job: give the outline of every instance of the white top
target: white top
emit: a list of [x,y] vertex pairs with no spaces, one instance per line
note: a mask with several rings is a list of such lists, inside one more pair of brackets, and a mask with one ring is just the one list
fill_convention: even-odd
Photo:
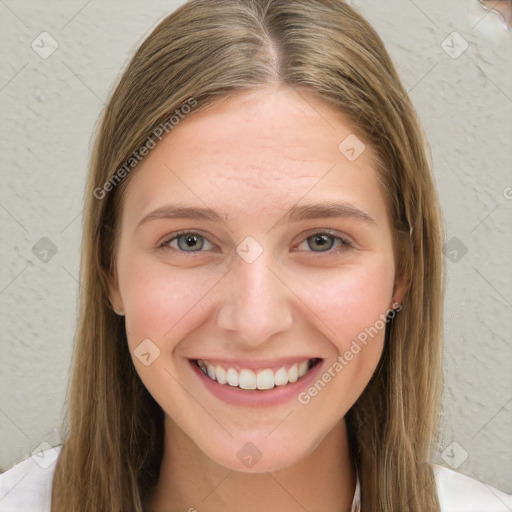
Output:
[[[52,481],[57,459],[61,445],[41,452],[19,463],[7,471],[0,475],[0,512],[50,512],[50,502]],[[438,493],[442,512],[512,512],[512,496],[474,479],[445,467],[433,464]],[[359,480],[357,482],[352,511],[359,511]]]

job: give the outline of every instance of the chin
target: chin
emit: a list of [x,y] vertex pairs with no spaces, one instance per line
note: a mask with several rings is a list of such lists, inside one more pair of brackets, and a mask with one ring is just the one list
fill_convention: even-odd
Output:
[[309,447],[308,439],[299,440],[296,436],[289,436],[291,443],[277,438],[272,442],[263,435],[260,439],[250,438],[235,440],[224,448],[226,450],[219,450],[220,445],[213,447],[208,447],[203,451],[205,455],[218,464],[230,470],[245,473],[251,473],[255,474],[278,471],[296,465],[313,452],[320,442],[319,440]]

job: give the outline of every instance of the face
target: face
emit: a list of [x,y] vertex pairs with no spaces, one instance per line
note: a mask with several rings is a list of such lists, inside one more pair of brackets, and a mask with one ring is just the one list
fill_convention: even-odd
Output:
[[[363,149],[346,119],[314,96],[283,87],[247,92],[225,99],[207,111],[189,114],[139,165],[127,185],[116,257],[116,273],[111,282],[111,298],[116,310],[124,313],[130,353],[141,380],[164,411],[167,426],[182,431],[205,456],[226,467],[251,473],[285,468],[305,458],[344,417],[369,382],[383,350],[385,315],[399,298],[389,216],[369,147]],[[187,208],[214,210],[215,214],[191,213]],[[261,456],[255,465],[247,461]]]

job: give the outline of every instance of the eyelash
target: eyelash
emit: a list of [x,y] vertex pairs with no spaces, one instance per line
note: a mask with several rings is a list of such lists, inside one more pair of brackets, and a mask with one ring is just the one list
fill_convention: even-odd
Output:
[[[350,248],[355,247],[348,239],[338,236],[330,230],[321,231],[315,232],[305,238],[299,245],[311,238],[320,235],[326,235],[330,238],[341,242],[337,249],[333,248],[325,251],[306,251],[318,256],[325,254],[331,255]],[[197,255],[206,252],[203,250],[189,252],[174,248],[169,245],[172,241],[176,240],[183,235],[191,235],[199,237],[211,243],[205,236],[197,232],[191,231],[181,231],[174,233],[159,244],[158,248],[164,250],[170,250],[174,252],[178,252],[184,254],[192,254]]]

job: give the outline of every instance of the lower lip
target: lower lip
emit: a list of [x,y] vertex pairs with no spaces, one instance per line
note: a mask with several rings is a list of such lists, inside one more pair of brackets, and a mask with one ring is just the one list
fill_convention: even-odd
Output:
[[244,390],[238,387],[234,387],[227,384],[220,384],[207,376],[195,363],[189,360],[189,363],[204,385],[211,393],[221,400],[229,404],[240,406],[255,407],[266,407],[281,404],[293,399],[297,399],[298,395],[311,385],[316,379],[324,364],[324,361],[319,362],[302,377],[293,383],[289,383],[283,386],[275,386],[274,388],[266,390]]

